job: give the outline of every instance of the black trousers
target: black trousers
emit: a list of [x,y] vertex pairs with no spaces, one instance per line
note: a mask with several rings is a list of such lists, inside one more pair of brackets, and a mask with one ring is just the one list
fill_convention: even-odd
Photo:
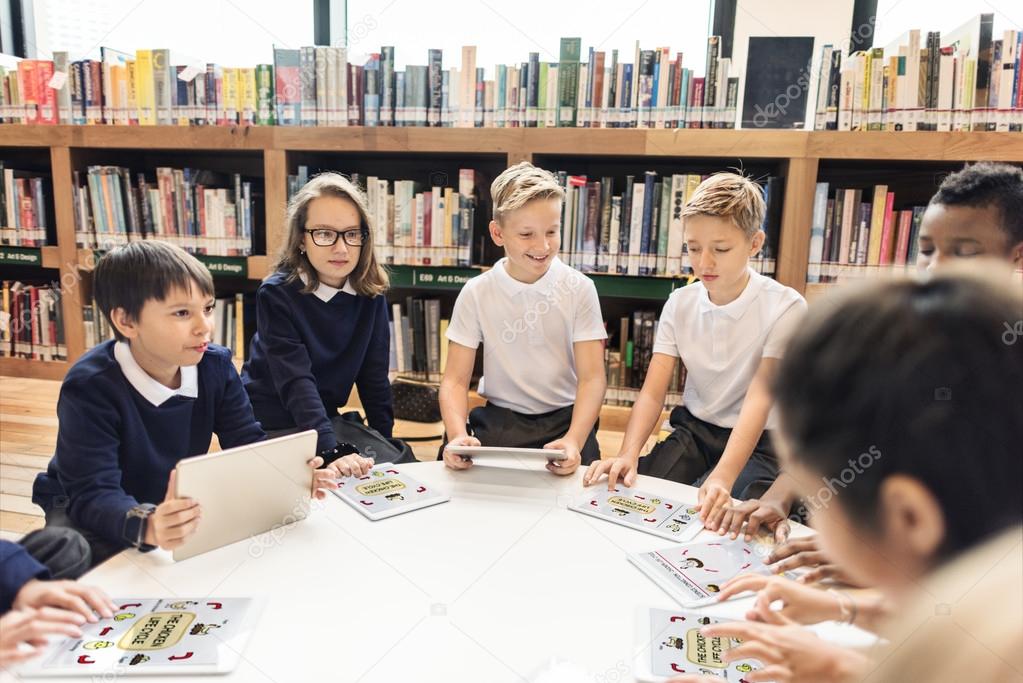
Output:
[[[532,415],[520,413],[488,403],[474,409],[468,415],[468,433],[478,439],[482,446],[498,446],[512,448],[538,448],[565,435],[571,424],[574,406],[569,406],[546,413]],[[581,459],[584,466],[601,458],[597,437],[598,421],[591,431],[581,449]],[[442,459],[447,440],[447,434],[438,453],[438,459]]]
[[[665,440],[657,443],[649,454],[639,460],[638,473],[697,486],[701,485],[720,459],[732,430],[705,422],[695,417],[682,405],[671,411],[669,421],[674,430]],[[736,480],[731,493],[733,497],[742,500],[761,497],[776,479],[779,472],[778,462],[771,441],[770,433],[764,430],[748,461]]]

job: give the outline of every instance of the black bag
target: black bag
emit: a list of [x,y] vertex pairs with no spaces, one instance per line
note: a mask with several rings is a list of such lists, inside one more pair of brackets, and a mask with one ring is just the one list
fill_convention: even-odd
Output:
[[434,384],[406,379],[398,377],[392,384],[392,401],[394,417],[398,419],[427,423],[438,422],[442,420],[439,405],[439,387]]
[[338,442],[353,445],[363,456],[372,457],[378,462],[388,462],[399,464],[417,462],[410,446],[401,439],[385,437],[375,430],[367,426],[361,414],[357,411],[349,411],[333,419],[332,423]]

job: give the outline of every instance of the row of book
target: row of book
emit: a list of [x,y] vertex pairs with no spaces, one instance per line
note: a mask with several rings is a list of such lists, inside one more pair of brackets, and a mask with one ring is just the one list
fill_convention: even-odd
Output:
[[[223,296],[215,299],[213,343],[232,349],[237,360],[245,360],[246,354],[244,296],[241,292],[232,296]],[[83,306],[83,315],[85,342],[86,348],[91,348],[114,337],[110,324],[94,301]]]
[[815,128],[820,130],[860,131],[986,131],[1023,132],[1023,87],[1021,83],[1023,46],[1023,30],[1006,30],[1000,40],[993,37],[993,14],[981,14],[950,33],[910,31],[886,48],[877,47],[847,54],[829,44],[822,48],[815,114]]
[[439,382],[446,366],[448,344],[446,338],[449,319],[441,319],[441,303],[439,299],[430,299],[406,297],[403,308],[400,302],[392,302],[392,317],[389,323],[391,337],[390,344],[390,371],[404,377],[430,382]]
[[[390,265],[470,266],[471,249],[476,210],[476,171],[472,169],[459,169],[458,188],[433,186],[410,180],[388,180],[356,173],[350,175],[351,180],[366,192],[371,224],[375,230],[374,239],[378,259]],[[289,175],[289,193],[297,192],[308,180],[308,166],[299,166],[297,175]]]
[[[658,313],[653,311],[634,311],[632,315],[619,318],[617,330],[612,327],[613,321],[608,322],[609,339],[605,349],[605,366],[607,373],[607,387],[604,404],[629,407],[634,404],[645,379],[651,361],[658,323]],[[669,384],[665,405],[670,408],[681,404],[686,374],[685,366],[680,361]]]
[[0,356],[46,361],[67,360],[67,350],[60,288],[56,286],[27,284],[22,282],[4,280],[0,286]]
[[698,76],[683,64],[683,54],[667,47],[640,49],[638,40],[630,63],[616,49],[610,52],[589,48],[584,61],[581,38],[561,38],[558,62],[542,62],[537,51],[518,64],[496,65],[491,79],[477,62],[475,45],[462,47],[460,65],[444,68],[443,51],[429,49],[426,65],[410,65],[403,71],[395,70],[395,47],[386,45],[362,64],[354,63],[345,47],[273,48],[273,62],[249,68],[175,64],[168,49],[143,49],[130,54],[101,47],[99,60],[71,60],[67,52],[54,52],[53,60],[21,60],[8,74],[0,67],[0,117],[4,122],[31,124],[366,126],[734,128],[739,79],[730,75],[730,58],[720,56],[721,37],[708,37],[706,75]]
[[47,245],[47,203],[51,192],[49,179],[37,173],[12,169],[4,161],[0,159],[0,245],[27,247],[39,247]]
[[247,256],[253,252],[254,202],[252,182],[241,178],[240,174],[223,174],[211,171],[183,168],[157,167],[153,177],[139,171],[133,179],[129,168],[117,166],[89,166],[83,180],[81,172],[76,170],[73,177],[76,241],[79,247],[106,249],[136,239],[155,238],[168,241],[194,253],[219,256]]
[[[615,193],[615,179],[609,175],[596,179],[559,172],[558,177],[566,193],[562,218],[562,259],[580,271],[638,276],[682,277],[692,274],[684,242],[682,209],[705,176],[697,174],[676,174],[660,177],[655,171],[647,171],[641,177],[627,175],[620,195]],[[780,230],[783,189],[783,178],[772,176],[763,184],[767,209],[762,227],[768,238],[760,255],[754,261],[754,265],[762,274],[773,275],[775,271],[777,237]]]
[[918,233],[926,206],[914,206],[899,210],[895,210],[895,193],[889,190],[887,185],[877,185],[873,189],[851,188],[830,188],[828,183],[817,183],[816,187],[810,240],[807,282],[833,282],[848,277],[860,277],[914,267],[918,250]]

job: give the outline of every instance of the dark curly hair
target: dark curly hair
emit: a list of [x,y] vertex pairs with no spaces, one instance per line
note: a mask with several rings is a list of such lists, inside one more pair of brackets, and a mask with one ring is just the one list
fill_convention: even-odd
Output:
[[996,206],[1000,214],[1002,227],[1008,233],[1012,246],[1023,241],[1023,171],[1020,167],[1004,163],[978,162],[949,175],[944,179],[935,195],[931,198],[930,203],[951,206],[984,207]]

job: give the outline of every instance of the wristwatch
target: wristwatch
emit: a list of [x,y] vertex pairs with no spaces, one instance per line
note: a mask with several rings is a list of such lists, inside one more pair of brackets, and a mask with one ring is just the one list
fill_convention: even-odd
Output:
[[128,510],[125,516],[123,536],[132,546],[141,550],[150,550],[155,547],[144,542],[148,524],[148,520],[157,507],[154,504],[142,503]]

